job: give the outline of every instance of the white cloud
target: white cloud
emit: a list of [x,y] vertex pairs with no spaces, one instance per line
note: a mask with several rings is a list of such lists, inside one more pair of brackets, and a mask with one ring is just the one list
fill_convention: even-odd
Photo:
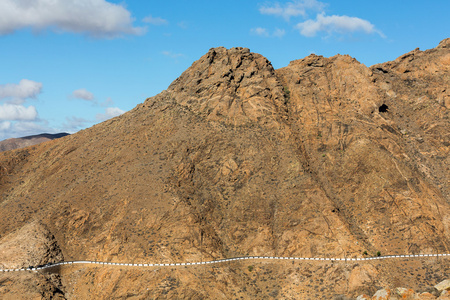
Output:
[[5,121],[3,122],[1,122],[0,125],[0,131],[4,131],[9,130],[11,126],[11,122]]
[[104,114],[98,114],[96,115],[96,119],[100,121],[104,121],[109,119],[120,115],[124,113],[125,113],[125,111],[120,109],[121,108],[113,107],[107,107]]
[[103,107],[107,107],[115,104],[114,103],[114,102],[111,97],[108,97],[105,101],[100,104]]
[[169,22],[165,19],[158,17],[157,17],[148,16],[143,19],[143,22],[158,26],[161,25],[167,25],[168,23]]
[[272,35],[275,37],[282,38],[285,34],[285,30],[283,29],[279,29],[277,28]]
[[316,20],[308,20],[304,22],[296,24],[295,28],[299,30],[301,35],[308,37],[313,37],[319,32],[327,32],[328,34],[337,33],[350,33],[360,31],[369,34],[374,33],[378,33],[382,37],[384,37],[383,33],[377,30],[373,24],[366,20],[355,17],[333,15],[331,16],[327,16],[323,13],[318,14]]
[[184,21],[179,22],[177,24],[179,28],[180,26],[180,28],[185,30],[188,29],[188,23]]
[[259,36],[268,37],[269,35],[266,28],[259,27],[251,29],[251,33],[252,33]]
[[63,125],[62,127],[62,131],[72,133],[76,132],[81,129],[83,129],[92,124],[93,122],[83,118],[73,116],[71,117],[66,117],[66,121]]
[[283,29],[279,29],[277,28],[273,33],[269,33],[269,31],[265,28],[259,27],[255,27],[257,28],[253,28],[249,31],[253,34],[256,35],[263,37],[273,37],[282,38],[285,34],[285,30]]
[[0,123],[0,140],[11,138],[15,138],[27,136],[41,133],[46,132],[54,132],[49,128],[41,124],[31,121],[17,121],[15,122],[6,122]]
[[261,14],[272,15],[284,18],[287,21],[289,21],[291,17],[296,17],[298,16],[307,17],[307,11],[311,10],[312,11],[323,11],[326,5],[324,3],[314,0],[298,0],[296,1],[288,2],[282,5],[277,2],[275,4],[268,6],[261,6],[259,10]]
[[120,5],[111,3],[104,0],[0,0],[0,34],[7,34],[23,28],[31,28],[34,30],[42,30],[46,28],[54,29],[56,31],[65,31],[77,33],[86,33],[89,35],[97,37],[116,37],[125,34],[141,34],[145,32],[145,29],[140,27],[133,27],[133,19],[129,11]]
[[22,79],[18,84],[13,84],[9,83],[9,84],[0,85],[0,99],[12,99],[13,103],[18,104],[24,103],[26,98],[36,98],[37,95],[41,93],[42,87],[42,83],[41,83],[26,79]]
[[174,59],[182,57],[186,56],[185,55],[181,53],[175,53],[171,51],[162,51],[161,53],[164,55]]
[[78,89],[73,92],[71,96],[74,98],[90,101],[94,100],[95,97],[94,97],[93,93],[90,92],[85,89]]
[[22,105],[8,104],[2,104],[4,105],[0,105],[0,120],[4,121],[11,120],[35,120],[37,117],[37,112],[35,107],[33,106],[26,107]]

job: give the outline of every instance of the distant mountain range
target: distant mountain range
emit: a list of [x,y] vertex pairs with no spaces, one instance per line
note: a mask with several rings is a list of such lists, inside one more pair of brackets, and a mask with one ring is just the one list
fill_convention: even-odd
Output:
[[57,139],[66,136],[70,133],[57,133],[55,134],[43,133],[41,134],[28,136],[17,138],[12,138],[0,141],[0,152],[22,148],[34,145],[51,140]]

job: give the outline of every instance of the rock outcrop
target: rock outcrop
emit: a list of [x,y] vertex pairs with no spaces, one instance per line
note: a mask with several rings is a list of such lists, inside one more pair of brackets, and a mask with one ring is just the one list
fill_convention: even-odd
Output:
[[428,288],[429,291],[415,292],[414,290],[400,287],[397,287],[393,289],[387,288],[378,290],[375,294],[371,297],[367,295],[361,295],[356,298],[358,300],[398,300],[402,299],[409,300],[428,300],[435,299],[446,300],[450,299],[450,288],[449,281],[448,279],[438,284],[433,288]]
[[[64,260],[63,255],[54,237],[48,230],[46,226],[37,221],[34,221],[5,236],[1,237],[0,242],[0,269],[16,269],[42,266],[51,263],[59,262]],[[20,272],[22,274],[0,275],[0,294],[2,299],[64,299],[64,294],[62,290],[61,277],[57,274],[39,274]]]
[[[394,61],[368,68],[349,56],[324,57],[311,55],[275,71],[267,59],[244,48],[214,48],[198,60],[164,91],[129,112],[68,137],[24,149],[0,153],[0,235],[4,237],[35,221],[41,222],[53,233],[65,259],[144,263],[188,262],[251,255],[318,257],[354,257],[401,254],[446,253],[450,252],[449,153],[449,48],[446,40],[434,49],[413,52]],[[362,294],[373,295],[382,287],[392,289],[401,285],[418,291],[446,279],[450,264],[448,259],[440,258],[404,259],[351,263],[287,262],[245,262],[187,268],[143,269],[85,266],[61,268],[60,274],[65,297],[107,299],[112,297],[173,298],[251,298],[330,299],[337,295],[354,298]]]
[[63,261],[63,255],[60,250],[54,237],[43,225],[38,222],[33,222],[20,228],[20,229],[5,236],[0,239],[0,258],[1,256],[0,268],[5,269],[11,269],[24,268],[32,266],[41,266],[50,263],[54,263]]

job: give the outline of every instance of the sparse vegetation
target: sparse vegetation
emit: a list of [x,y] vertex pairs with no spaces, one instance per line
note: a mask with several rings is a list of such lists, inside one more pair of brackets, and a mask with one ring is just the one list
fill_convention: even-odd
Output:
[[285,96],[285,104],[289,102],[288,101],[290,100],[290,89],[289,91],[288,87],[283,87],[283,91]]
[[249,266],[248,267],[248,271],[251,272],[252,272],[254,267],[251,265]]

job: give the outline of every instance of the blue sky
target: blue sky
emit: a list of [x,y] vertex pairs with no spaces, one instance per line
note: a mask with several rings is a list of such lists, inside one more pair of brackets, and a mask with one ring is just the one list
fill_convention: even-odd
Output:
[[362,1],[329,1],[307,0],[273,1],[198,1],[174,0],[158,1],[122,0],[0,0],[0,140],[45,132],[74,132],[123,113],[163,90],[196,60],[213,47],[246,47],[267,57],[277,69],[283,67],[293,60],[300,59],[312,53],[328,57],[337,54],[348,54],[367,66],[391,60],[418,47],[423,50],[435,47],[441,40],[450,36],[450,0],[426,1]]

